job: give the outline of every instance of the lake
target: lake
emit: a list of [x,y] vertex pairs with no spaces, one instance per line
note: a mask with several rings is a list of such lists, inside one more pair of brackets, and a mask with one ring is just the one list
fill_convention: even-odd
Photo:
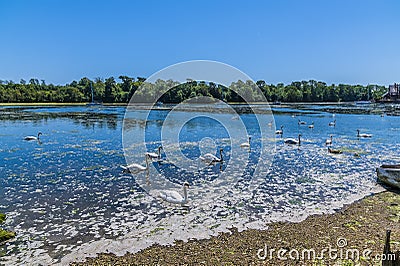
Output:
[[[184,240],[210,237],[233,227],[243,230],[250,228],[265,229],[270,221],[299,221],[312,214],[331,213],[354,201],[382,190],[382,186],[376,184],[376,167],[383,163],[399,163],[400,117],[379,115],[388,108],[381,105],[356,106],[350,105],[285,105],[272,107],[273,117],[269,112],[269,106],[255,106],[256,113],[246,111],[248,106],[235,105],[234,109],[222,108],[217,112],[206,105],[189,105],[176,111],[173,106],[164,106],[150,111],[145,108],[134,108],[127,113],[125,107],[113,106],[0,106],[0,159],[0,211],[9,215],[5,226],[17,232],[16,239],[0,247],[0,262],[7,264],[63,264],[102,252],[112,252],[118,255],[143,249],[154,243],[169,244],[178,239]],[[189,202],[185,208],[160,201],[156,194],[166,187],[182,193],[183,181],[191,183],[188,192]],[[144,152],[156,152],[159,146],[163,146],[160,163],[156,161],[149,162],[149,171],[135,174],[123,173],[121,165],[135,162],[145,166]],[[208,151],[219,156],[219,148],[223,149],[224,163],[205,164],[197,158]],[[333,147],[342,150],[342,154],[329,154],[324,141],[333,135]],[[301,146],[283,144],[284,138],[296,138],[301,133]],[[39,141],[24,141],[24,137],[42,132]],[[240,143],[246,142],[248,135],[252,137],[250,150],[240,148]],[[362,133],[372,134],[372,138],[357,138],[357,128]],[[283,138],[274,133],[283,124]],[[307,125],[298,125],[298,119],[305,121]],[[327,126],[336,119],[336,127]],[[307,126],[314,122],[313,130]]]

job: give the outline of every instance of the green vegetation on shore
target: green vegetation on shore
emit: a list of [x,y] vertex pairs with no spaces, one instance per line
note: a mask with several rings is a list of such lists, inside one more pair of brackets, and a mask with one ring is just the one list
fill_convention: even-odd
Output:
[[[0,229],[0,243],[1,243],[5,241],[15,237],[15,232],[4,230],[1,227]],[[6,215],[2,213],[0,213],[0,224],[4,223],[5,219],[6,219]]]
[[[91,102],[91,88],[93,88],[95,101],[107,103],[127,103],[131,97],[144,82],[145,78],[133,78],[126,76],[119,76],[120,83],[116,81],[113,76],[106,79],[98,78],[91,80],[85,77],[65,85],[46,84],[45,80],[32,79],[28,82],[22,79],[18,82],[0,80],[0,103],[72,103]],[[287,85],[281,83],[275,84],[268,84],[262,80],[255,82],[268,101],[299,102],[343,102],[375,99],[379,99],[386,90],[384,86],[369,85],[365,86],[359,85],[333,84],[329,85],[320,81],[297,81]],[[189,80],[185,83],[180,85],[170,80],[158,80],[153,84],[146,84],[146,96],[154,97],[160,92],[160,88],[175,87],[161,96],[160,101],[166,103],[177,103],[196,96],[208,96],[228,102],[244,102],[232,89],[241,92],[252,100],[257,101],[259,97],[255,92],[253,84],[248,81],[238,81],[231,84],[229,88],[213,83],[200,82]]]

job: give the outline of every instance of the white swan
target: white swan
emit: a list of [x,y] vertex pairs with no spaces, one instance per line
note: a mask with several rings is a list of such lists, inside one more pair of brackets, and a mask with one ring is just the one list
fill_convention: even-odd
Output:
[[135,163],[129,164],[131,165],[123,166],[121,165],[120,167],[122,168],[124,173],[138,173],[147,170],[148,172],[149,166],[148,157],[147,155],[145,156],[146,166],[143,166],[139,164]]
[[333,138],[333,134],[332,136],[331,134],[329,139],[326,139],[325,144],[328,145],[332,145]]
[[248,142],[241,143],[240,146],[242,148],[250,148],[250,144],[251,138],[251,137],[248,138]]
[[179,193],[177,191],[169,190],[160,191],[159,193],[159,197],[163,200],[170,203],[175,204],[179,204],[183,205],[187,203],[188,202],[187,189],[188,187],[189,189],[189,184],[188,182],[184,182],[183,187],[183,196]]
[[357,137],[366,138],[371,138],[372,136],[373,135],[369,134],[364,133],[360,134],[360,130],[358,128],[357,131]]
[[273,123],[273,121],[270,121],[268,124],[269,127],[272,127]]
[[336,119],[333,121],[329,122],[329,124],[327,125],[335,127],[336,125]]
[[283,135],[283,125],[282,127],[281,125],[280,130],[276,130],[275,134],[279,135]]
[[298,136],[298,140],[297,140],[293,138],[288,138],[284,139],[284,143],[286,144],[295,145],[299,145],[300,147],[301,141],[301,136],[303,135],[299,134]]
[[37,136],[38,137],[34,136],[28,136],[24,137],[24,140],[28,141],[39,140],[40,140],[40,135],[42,135],[42,134],[40,131]]
[[302,120],[298,119],[298,124],[300,125],[304,125],[307,123],[304,121],[300,121]]
[[154,159],[160,159],[161,157],[161,152],[162,146],[159,146],[158,149],[158,153],[150,152],[146,152],[145,155],[149,157],[147,158]]
[[223,150],[221,147],[220,152],[220,156],[219,158],[213,154],[209,153],[205,154],[202,156],[200,156],[200,158],[202,161],[214,163],[212,162],[223,162],[223,158],[222,154]]
[[308,128],[313,129],[314,127],[314,122],[312,122],[312,124],[308,126]]

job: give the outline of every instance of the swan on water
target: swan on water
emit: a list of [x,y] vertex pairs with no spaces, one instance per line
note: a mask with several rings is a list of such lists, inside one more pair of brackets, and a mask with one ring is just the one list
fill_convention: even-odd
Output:
[[240,146],[240,147],[245,148],[250,148],[250,144],[251,138],[250,136],[248,139],[248,142],[241,143]]
[[174,204],[178,204],[183,205],[187,203],[188,201],[187,188],[189,188],[189,184],[188,182],[184,182],[183,187],[183,196],[179,193],[176,191],[172,190],[168,190],[160,191],[159,193],[159,197],[164,201]]
[[332,136],[331,134],[329,139],[326,139],[325,144],[328,145],[332,145],[333,138],[333,134]]
[[329,124],[327,125],[335,127],[336,125],[336,119],[333,121],[329,122]]
[[24,137],[24,140],[29,141],[38,140],[40,139],[40,135],[42,135],[42,133],[40,132],[37,134],[37,138],[36,136],[28,136]]
[[298,120],[298,124],[301,125],[305,125],[306,123],[306,122],[299,119]]
[[223,156],[222,154],[223,150],[222,148],[218,151],[220,152],[220,156],[219,158],[213,154],[209,153],[205,154],[202,156],[200,156],[200,158],[202,161],[214,163],[212,162],[223,162]]
[[161,157],[161,149],[163,149],[162,146],[159,146],[158,149],[158,153],[150,152],[146,152],[145,155],[149,157],[147,158],[154,159],[160,159]]
[[279,135],[283,135],[283,125],[281,125],[280,130],[276,130],[275,134]]
[[268,124],[269,127],[272,127],[273,123],[273,121],[270,121]]
[[358,128],[357,131],[357,137],[366,138],[371,138],[372,136],[373,135],[369,134],[364,133],[360,134],[360,130]]
[[333,149],[329,147],[328,148],[328,152],[334,154],[340,154],[343,152],[341,150],[337,149]]
[[293,138],[288,138],[284,139],[284,143],[286,144],[295,145],[299,145],[300,147],[301,141],[301,136],[303,135],[299,134],[298,136],[298,140],[297,140]]
[[145,156],[146,166],[143,166],[139,164],[135,163],[129,164],[131,165],[123,166],[121,165],[120,167],[122,168],[124,173],[138,173],[144,171],[149,170],[149,164],[148,160],[149,160],[147,155]]
[[312,124],[308,126],[308,128],[313,129],[314,127],[314,122],[312,122]]

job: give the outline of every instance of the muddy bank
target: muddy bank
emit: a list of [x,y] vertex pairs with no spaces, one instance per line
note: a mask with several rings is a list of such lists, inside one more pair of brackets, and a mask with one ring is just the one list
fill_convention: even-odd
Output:
[[[381,265],[378,256],[383,252],[385,233],[386,229],[392,229],[391,245],[393,250],[400,250],[400,193],[387,191],[366,198],[347,206],[337,213],[329,215],[314,215],[299,223],[277,223],[271,224],[268,230],[249,230],[241,232],[232,229],[232,233],[227,233],[205,240],[195,240],[185,243],[181,241],[176,242],[174,246],[165,246],[155,245],[135,254],[130,254],[120,257],[110,254],[100,254],[95,258],[88,258],[86,262],[80,263],[73,263],[72,265],[191,265],[314,265],[355,265],[353,261],[367,265]],[[312,252],[308,255],[311,250],[315,250],[315,257]]]

